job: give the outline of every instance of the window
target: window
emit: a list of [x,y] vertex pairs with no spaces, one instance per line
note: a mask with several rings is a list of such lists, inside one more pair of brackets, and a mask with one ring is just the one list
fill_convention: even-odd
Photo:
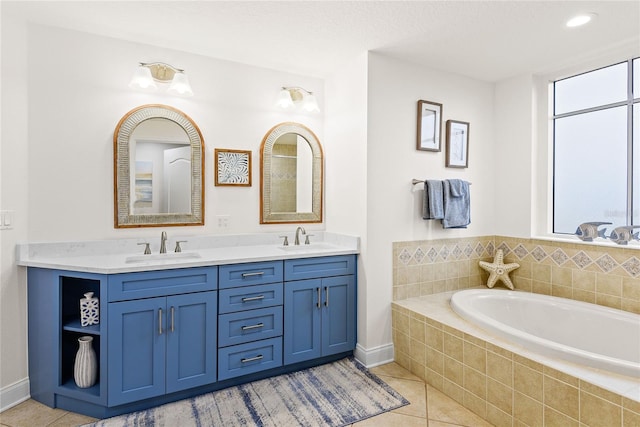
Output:
[[631,60],[553,82],[554,175],[553,180],[553,232],[573,234],[580,223],[588,221],[612,222],[608,229],[623,225],[640,225],[640,58]]

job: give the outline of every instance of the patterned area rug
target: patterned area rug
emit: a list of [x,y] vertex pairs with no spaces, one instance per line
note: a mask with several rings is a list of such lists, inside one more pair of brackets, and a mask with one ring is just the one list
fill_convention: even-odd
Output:
[[189,426],[270,426],[274,427],[305,426],[345,426],[409,404],[407,400],[351,357],[333,363],[225,389],[142,411],[103,420],[86,426],[96,427]]

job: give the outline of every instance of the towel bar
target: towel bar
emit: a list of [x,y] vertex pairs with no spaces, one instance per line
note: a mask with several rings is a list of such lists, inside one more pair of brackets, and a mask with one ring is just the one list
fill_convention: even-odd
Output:
[[[414,179],[412,179],[412,185],[415,185],[420,183],[424,183],[424,180]],[[472,185],[472,183],[470,182],[467,184]]]

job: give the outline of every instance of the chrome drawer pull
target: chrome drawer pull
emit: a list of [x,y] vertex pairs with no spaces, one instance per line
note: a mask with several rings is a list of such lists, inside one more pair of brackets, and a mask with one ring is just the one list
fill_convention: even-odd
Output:
[[174,332],[175,330],[174,324],[175,322],[175,310],[174,306],[171,306],[170,312],[171,314],[171,332]]
[[241,359],[241,363],[246,363],[255,361],[263,359],[264,356],[262,355],[258,355],[258,356],[250,358],[245,358]]
[[261,276],[265,274],[263,271],[262,272],[246,273],[242,273],[242,276],[243,278],[255,276]]
[[261,300],[265,298],[264,294],[259,296],[251,297],[245,297],[240,300],[244,303],[245,302]]
[[329,292],[328,287],[325,287],[325,304],[324,302],[325,307],[328,307],[329,305]]
[[160,335],[162,335],[163,331],[162,326],[162,308],[159,308],[158,312],[159,334]]
[[319,286],[317,289],[317,297],[318,297],[316,306],[318,307],[316,308],[320,308],[321,300],[321,289]]
[[259,328],[265,327],[263,323],[259,323],[259,324],[247,326],[243,326],[240,328],[244,331],[245,330],[249,330]]

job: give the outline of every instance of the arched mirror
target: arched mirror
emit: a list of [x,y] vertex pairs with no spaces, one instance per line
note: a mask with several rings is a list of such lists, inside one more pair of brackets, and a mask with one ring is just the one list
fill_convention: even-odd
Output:
[[322,146],[313,132],[303,125],[297,123],[290,122],[277,125],[266,134],[262,142],[261,151],[261,212],[260,223],[283,223],[322,222],[323,176],[323,157]]
[[195,123],[181,111],[165,105],[143,105],[127,113],[120,121],[115,129],[114,136],[115,228],[193,225],[204,225],[204,142],[200,131]]

